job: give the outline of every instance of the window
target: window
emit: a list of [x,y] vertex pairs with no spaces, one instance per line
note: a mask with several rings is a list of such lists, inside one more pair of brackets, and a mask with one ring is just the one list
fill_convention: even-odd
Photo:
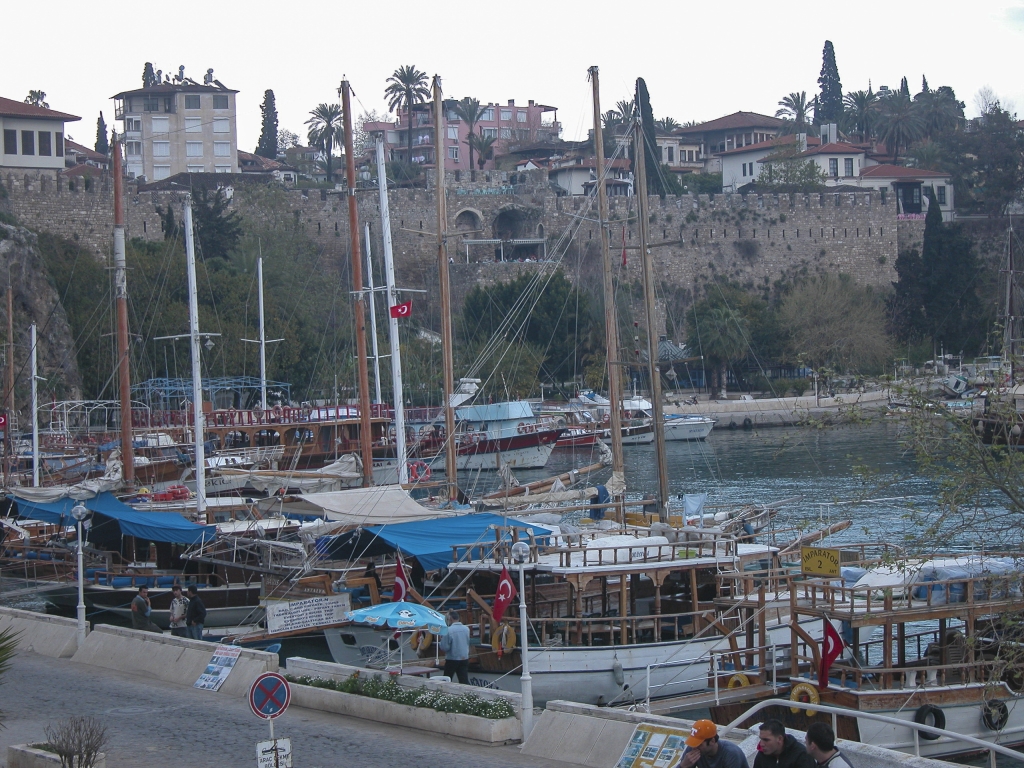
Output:
[[137,132],[142,130],[141,123],[141,119],[136,117],[130,117],[125,119],[125,131],[127,132],[132,131]]
[[185,95],[184,98],[185,110],[197,110],[201,108],[200,99],[200,95]]
[[508,109],[502,109],[500,112],[500,117],[502,121],[512,121],[512,110]]
[[186,157],[203,157],[203,142],[199,141],[186,141]]
[[852,177],[854,174],[854,162],[852,158],[844,158],[844,175],[847,177]]
[[213,133],[230,133],[230,119],[213,119]]
[[667,149],[667,159],[669,163],[674,162],[674,148],[670,146]]
[[935,192],[936,190],[936,198],[937,202],[941,205],[946,205],[946,186],[937,186]]
[[22,155],[35,155],[35,135],[34,131],[28,130],[21,131]]
[[216,173],[232,173],[232,168],[228,165],[218,165],[214,167]]
[[231,157],[231,143],[226,141],[218,141],[214,143],[214,157]]
[[170,141],[153,141],[152,145],[153,147],[153,157],[170,157]]
[[133,156],[140,156],[142,153],[142,143],[139,141],[125,141],[126,155]]
[[202,119],[198,117],[191,118],[187,117],[185,120],[185,128],[186,132],[202,132]]
[[152,117],[151,119],[152,133],[157,134],[163,133],[165,134],[169,132],[169,118],[165,117]]
[[507,140],[511,139],[511,128],[502,127],[500,131],[501,139]]
[[497,139],[497,128],[491,128],[483,127],[481,130],[482,138],[492,138]]
[[453,160],[457,162],[459,161],[459,146],[448,146],[448,158]]
[[146,97],[143,101],[143,111],[148,112],[160,112],[160,102],[159,98],[151,97]]
[[694,150],[688,150],[688,161],[690,162],[694,162]]
[[187,172],[192,173],[201,173],[205,171],[205,167],[202,165],[187,165]]
[[829,175],[833,177],[838,177],[839,173],[838,168],[838,158],[829,158]]
[[916,205],[920,205],[921,201],[921,190],[920,186],[916,186],[913,190],[913,203]]
[[213,108],[219,110],[224,110],[229,108],[229,97],[226,95],[213,95]]
[[489,107],[484,109],[482,114],[481,121],[494,121],[494,107]]
[[10,129],[4,129],[4,154],[17,155],[17,131]]
[[40,131],[38,134],[38,147],[40,156],[51,156],[52,152],[51,139],[52,134],[48,131]]
[[658,156],[659,162],[664,162],[664,147],[660,145],[659,144],[657,148],[658,150]]
[[153,176],[154,180],[159,180],[168,178],[170,175],[170,165],[155,165],[153,169]]
[[55,132],[55,155],[59,157],[64,156],[64,136],[63,132]]
[[526,111],[521,110],[517,112],[517,122],[522,123],[527,123],[527,115]]
[[448,126],[447,129],[447,135],[448,139],[453,140],[458,140],[459,137],[458,132],[458,126]]
[[742,176],[745,177],[747,176],[747,164],[744,162],[742,165]]

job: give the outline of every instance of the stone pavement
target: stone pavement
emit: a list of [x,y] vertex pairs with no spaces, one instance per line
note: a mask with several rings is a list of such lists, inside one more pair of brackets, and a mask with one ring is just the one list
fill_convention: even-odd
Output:
[[[255,768],[255,743],[268,737],[268,725],[253,716],[245,698],[191,689],[192,679],[179,686],[160,684],[130,673],[102,670],[63,659],[52,659],[24,651],[16,656],[10,670],[1,677],[0,700],[4,727],[0,732],[0,765],[6,766],[7,745],[43,740],[45,725],[76,714],[96,716],[107,726],[110,742],[107,751],[107,768]],[[400,768],[413,765],[428,768],[530,768],[563,765],[520,755],[518,746],[486,747],[372,722],[293,707],[275,722],[275,735],[292,739],[294,768]]]

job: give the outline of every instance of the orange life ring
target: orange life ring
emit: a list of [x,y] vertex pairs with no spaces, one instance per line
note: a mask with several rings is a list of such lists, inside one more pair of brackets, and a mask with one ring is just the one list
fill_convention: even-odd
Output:
[[410,479],[415,482],[422,480],[429,480],[431,476],[431,469],[425,462],[417,460],[419,461],[410,462],[408,466],[409,474]]
[[412,650],[417,651],[425,651],[431,647],[433,640],[432,634],[424,630],[418,630],[412,634],[409,644]]

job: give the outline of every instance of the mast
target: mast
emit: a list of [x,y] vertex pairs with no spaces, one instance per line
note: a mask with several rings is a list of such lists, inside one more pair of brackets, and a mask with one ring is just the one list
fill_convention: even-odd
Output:
[[375,375],[375,403],[380,404],[382,400],[380,375],[379,354],[375,308],[374,285],[371,252],[370,229],[368,221],[364,226],[364,233],[366,246],[367,278],[371,333],[371,341]]
[[354,316],[359,393],[360,429],[360,441],[363,466],[363,487],[373,486],[372,424],[371,419],[367,358],[363,279],[355,182],[355,167],[352,134],[352,123],[350,85],[347,79],[342,79],[340,88],[342,99],[344,138],[344,147],[346,158],[346,180],[348,195],[349,226],[352,272],[352,281],[354,288]]
[[14,403],[14,349],[13,326],[13,290],[8,273],[8,285],[6,293],[7,325],[7,362],[5,374],[6,378],[4,404],[7,421],[5,429],[4,454],[4,481],[6,486],[9,481],[10,456],[13,451],[13,425]]
[[257,262],[258,282],[259,338],[261,401],[261,409],[265,413],[267,409],[266,348],[264,302],[263,267],[263,260],[261,255]]
[[1015,319],[1014,273],[1015,269],[1013,248],[1014,234],[1011,216],[1008,231],[1007,262],[1007,280],[1005,305],[1004,354],[1008,356],[1009,372],[1009,386],[1013,386],[1015,382],[1015,364],[1014,360],[1015,352]]
[[457,465],[453,395],[454,372],[450,307],[449,261],[447,251],[447,217],[445,188],[445,152],[444,141],[445,129],[440,75],[435,75],[432,82],[434,115],[436,180],[435,193],[437,204],[437,219],[438,265],[441,311],[441,326],[443,361],[443,385],[445,432],[445,467],[449,501],[454,503],[457,499]]
[[649,207],[646,178],[645,155],[645,137],[638,109],[635,135],[636,181],[638,204],[638,225],[643,278],[647,337],[648,367],[654,426],[659,488],[659,519],[663,522],[669,522],[668,507],[669,497],[661,384],[658,357],[658,336],[656,327],[653,264],[649,242]]
[[606,338],[606,351],[609,381],[608,390],[611,403],[609,418],[609,423],[613,461],[612,465],[613,473],[624,474],[624,467],[621,426],[621,378],[618,363],[619,345],[612,262],[609,247],[607,190],[605,183],[605,162],[601,116],[599,76],[597,65],[589,68],[593,94],[594,133],[598,198],[599,226],[603,271]]
[[198,305],[191,195],[186,193],[184,204],[184,223],[188,289],[189,293],[189,330],[193,399],[193,416],[195,451],[194,472],[196,480],[196,494],[197,514],[202,518],[206,513],[205,467],[205,418],[203,410],[203,396],[201,372],[201,350],[198,314]]
[[38,487],[40,482],[39,437],[38,410],[38,360],[37,337],[37,327],[34,322],[30,328],[31,366],[31,401],[32,423],[32,450],[33,454],[32,473],[32,487]]
[[406,461],[406,444],[403,385],[398,321],[389,310],[398,303],[395,282],[392,242],[386,174],[383,133],[376,136],[376,155],[386,287],[387,291],[389,345],[391,350],[391,366],[393,389],[396,456],[398,463],[398,481],[403,484],[408,482],[408,469]]
[[114,223],[113,240],[114,278],[117,337],[118,371],[120,402],[120,433],[124,481],[129,486],[134,485],[134,468],[130,370],[130,353],[128,323],[124,220],[122,186],[122,162],[119,142],[115,134],[113,145]]

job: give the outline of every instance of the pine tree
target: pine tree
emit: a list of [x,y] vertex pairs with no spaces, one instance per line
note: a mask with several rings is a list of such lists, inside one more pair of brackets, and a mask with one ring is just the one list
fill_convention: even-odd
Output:
[[834,49],[831,41],[826,40],[824,45],[822,69],[818,81],[820,88],[820,94],[817,100],[815,122],[820,123],[837,123],[841,120],[843,113],[843,97],[842,86],[836,62]]
[[102,110],[97,120],[97,128],[95,146],[95,151],[105,155],[110,155],[110,150],[107,135],[107,127],[104,120]]
[[145,62],[144,71],[142,77],[143,88],[150,87],[156,83],[156,76],[152,62]]
[[261,106],[262,120],[262,131],[255,154],[270,159],[275,159],[277,155],[278,143],[278,118],[275,97],[273,90],[267,89]]

